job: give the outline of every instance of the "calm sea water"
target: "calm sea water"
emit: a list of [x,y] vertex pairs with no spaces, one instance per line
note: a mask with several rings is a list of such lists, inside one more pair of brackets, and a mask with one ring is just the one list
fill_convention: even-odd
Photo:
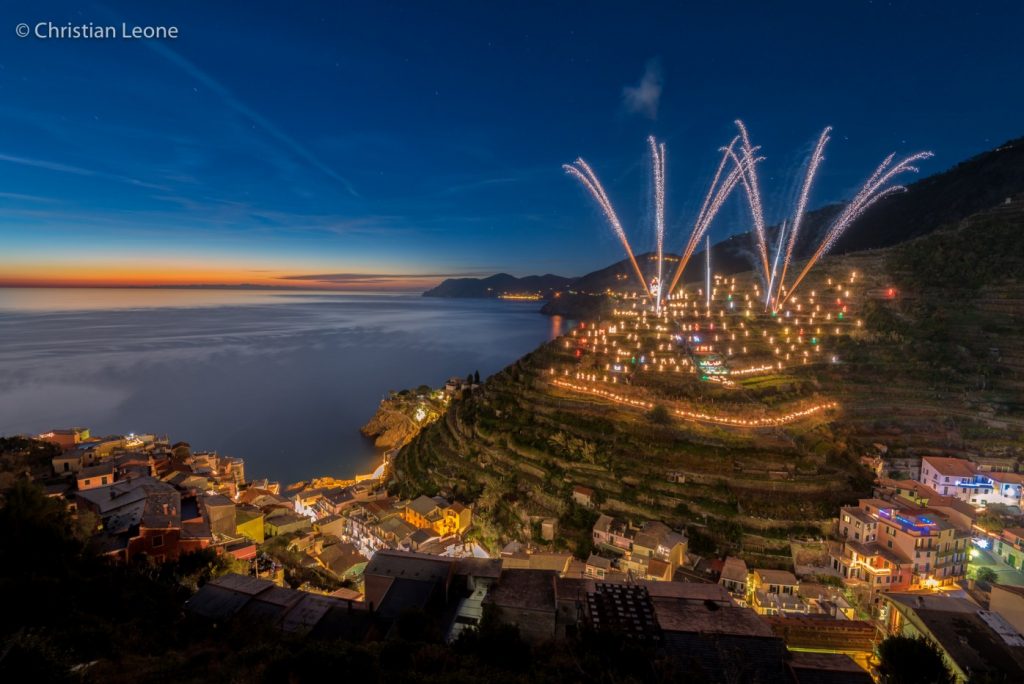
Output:
[[358,432],[387,390],[440,384],[448,377],[477,371],[486,377],[563,331],[568,322],[539,315],[537,303],[433,299],[413,295],[177,290],[0,289],[0,435],[41,432],[54,427],[89,426],[94,434],[153,433],[246,459],[247,475],[290,482],[318,475],[349,476],[375,467],[380,455]]

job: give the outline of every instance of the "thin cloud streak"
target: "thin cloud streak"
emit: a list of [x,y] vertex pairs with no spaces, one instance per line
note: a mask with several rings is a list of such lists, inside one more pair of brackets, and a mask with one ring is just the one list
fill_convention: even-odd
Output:
[[67,174],[111,180],[140,187],[163,191],[168,191],[166,187],[142,181],[135,178],[105,172],[52,161],[12,155],[0,153],[0,161]]
[[287,147],[289,151],[343,186],[351,196],[360,197],[351,182],[326,165],[310,151],[270,121],[240,100],[225,86],[197,66],[174,51],[156,41],[144,41],[146,45],[190,76],[196,79],[219,96],[228,107],[257,125],[272,137]]

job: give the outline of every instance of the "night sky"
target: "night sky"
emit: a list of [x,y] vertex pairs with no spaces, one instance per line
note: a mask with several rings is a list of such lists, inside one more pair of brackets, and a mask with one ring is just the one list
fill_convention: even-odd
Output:
[[[761,167],[768,218],[783,217],[798,187],[800,167],[823,126],[835,128],[811,205],[847,198],[887,153],[930,149],[937,154],[921,168],[927,175],[1024,133],[1023,5],[1018,2],[834,2],[664,3],[662,10],[642,9],[647,3],[344,2],[225,0],[137,0],[114,2],[7,0],[0,8],[0,284],[88,284],[247,283],[355,288],[419,288],[450,275],[557,273],[576,276],[620,258],[618,247],[591,202],[559,166],[583,155],[601,176],[639,250],[651,245],[647,134],[667,141],[669,248],[679,250],[737,116],[744,120],[767,159]],[[19,39],[17,23],[177,25],[181,37],[163,41]],[[712,231],[714,239],[747,227],[744,207],[735,197]]]

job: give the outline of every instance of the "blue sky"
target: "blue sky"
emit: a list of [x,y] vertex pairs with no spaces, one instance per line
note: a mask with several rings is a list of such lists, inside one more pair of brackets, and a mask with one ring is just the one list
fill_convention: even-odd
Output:
[[[651,246],[647,134],[667,142],[669,247],[679,250],[736,117],[743,118],[767,159],[761,169],[769,218],[781,217],[794,196],[800,166],[823,126],[835,127],[811,205],[845,199],[886,153],[931,149],[937,154],[921,169],[927,175],[1023,133],[1024,57],[1018,36],[1024,13],[1020,3],[868,2],[802,3],[541,3],[399,2],[375,3],[184,0],[173,2],[9,2],[0,7],[0,273],[77,274],[84,279],[128,265],[140,272],[186,271],[197,282],[230,272],[234,282],[332,273],[340,284],[352,273],[386,276],[553,272],[576,276],[620,258],[618,247],[590,201],[559,167],[581,154],[601,175],[638,248]],[[181,36],[173,41],[42,40],[15,36],[16,23],[177,25]],[[715,237],[746,228],[744,206],[735,200],[712,231]]]

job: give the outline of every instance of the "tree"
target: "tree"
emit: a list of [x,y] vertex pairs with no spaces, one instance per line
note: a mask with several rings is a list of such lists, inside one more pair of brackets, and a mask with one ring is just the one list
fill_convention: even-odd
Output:
[[927,639],[902,636],[894,636],[886,639],[878,646],[881,663],[879,669],[886,684],[953,684],[954,677],[946,665],[939,650]]
[[474,373],[474,384],[479,384],[480,382],[480,375],[478,370],[477,369]]
[[652,422],[659,425],[668,425],[671,421],[671,417],[667,408],[662,405],[656,405],[647,413],[647,417]]
[[998,580],[998,576],[996,572],[993,568],[985,566],[986,567],[979,567],[975,574],[975,579],[978,581],[985,582],[990,584],[995,582]]

